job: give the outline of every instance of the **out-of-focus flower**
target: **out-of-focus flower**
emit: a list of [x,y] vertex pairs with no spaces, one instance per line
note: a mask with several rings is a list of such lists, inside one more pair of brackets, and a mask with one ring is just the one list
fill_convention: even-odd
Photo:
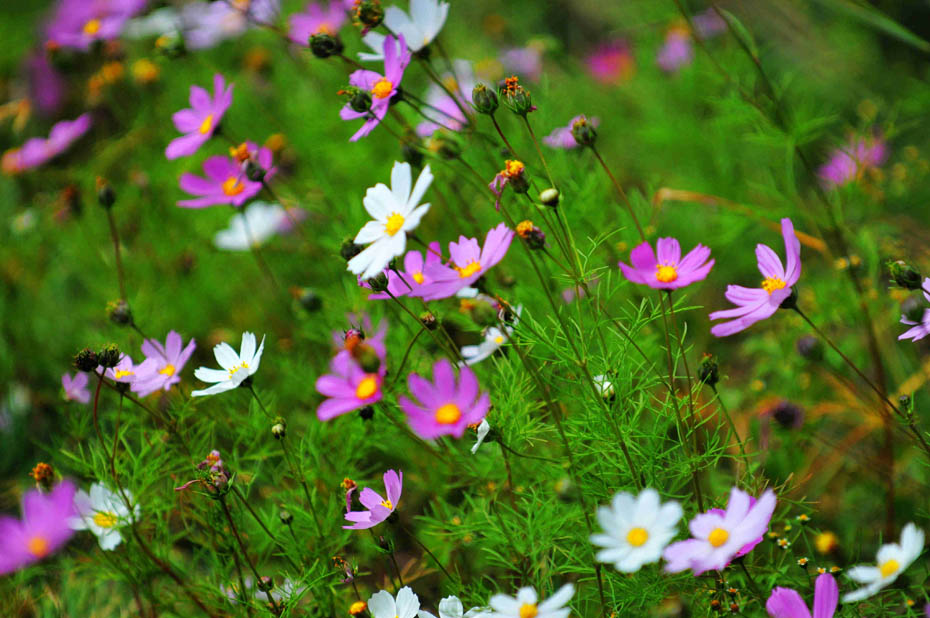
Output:
[[30,86],[30,97],[40,112],[46,115],[52,115],[59,109],[64,100],[67,85],[63,77],[57,72],[49,61],[47,54],[35,53],[29,57],[26,65],[29,74]]
[[491,597],[489,604],[494,613],[490,615],[494,618],[568,618],[570,611],[566,606],[574,594],[574,586],[570,584],[565,584],[550,597],[540,603],[535,588],[531,587],[520,588],[515,598],[504,594],[497,594]]
[[199,148],[213,136],[225,113],[232,104],[233,84],[226,88],[222,74],[214,74],[214,89],[212,97],[205,89],[193,84],[190,89],[190,108],[186,108],[174,113],[172,117],[175,128],[185,134],[171,141],[166,149],[165,154],[168,159],[173,159],[194,154]]
[[512,48],[505,50],[501,53],[500,60],[506,72],[520,75],[534,82],[538,81],[542,73],[542,68],[543,46],[538,42],[532,42],[526,46],[521,48]]
[[452,296],[462,289],[470,286],[490,269],[503,259],[514,237],[514,232],[502,223],[487,233],[483,247],[479,245],[477,239],[460,236],[459,241],[449,243],[450,264],[432,264],[427,269],[427,274],[434,280],[422,290],[420,295],[427,300],[435,300]]
[[450,435],[459,438],[463,435],[467,426],[478,423],[484,418],[490,406],[489,394],[479,392],[479,385],[475,374],[467,367],[461,367],[457,380],[452,365],[447,359],[441,359],[433,365],[433,383],[412,372],[408,377],[408,386],[416,401],[409,399],[403,395],[398,398],[398,403],[407,416],[408,422],[416,434],[425,439],[434,439],[444,435]]
[[135,364],[133,360],[127,355],[123,354],[115,366],[108,368],[101,366],[97,368],[97,373],[104,371],[104,376],[117,382],[132,385],[137,379],[147,379],[151,377],[149,374],[153,371],[152,365],[144,366],[141,364]]
[[241,35],[252,25],[272,23],[278,12],[279,0],[224,0],[217,2],[195,2],[182,6],[181,19],[186,46],[190,49],[204,49],[214,46],[223,40]]
[[626,42],[621,40],[609,42],[596,48],[592,54],[587,57],[586,62],[589,71],[597,82],[607,85],[616,85],[628,81],[635,71],[635,62],[630,47]]
[[588,118],[584,115],[579,115],[572,118],[568,125],[554,129],[549,135],[543,138],[544,143],[553,148],[562,149],[572,149],[576,148],[580,145],[573,135],[573,128],[575,124],[583,119],[594,127],[599,126],[599,118],[596,117]]
[[89,377],[87,373],[78,370],[73,377],[68,373],[62,375],[61,380],[66,400],[71,401],[76,401],[87,404],[90,400],[90,393],[88,389],[88,385]]
[[[930,334],[930,308],[925,308],[920,322],[913,321],[903,314],[900,321],[901,323],[912,327],[900,335],[897,339],[901,340],[910,339],[914,341],[918,341]],[[930,278],[923,279],[923,294],[925,299],[930,303],[930,294],[925,290],[930,289]]]
[[502,348],[512,334],[522,311],[522,305],[514,308],[514,313],[512,322],[503,324],[503,329],[497,326],[490,326],[485,330],[483,341],[477,345],[470,345],[462,346],[460,353],[463,359],[462,364],[470,366],[488,358]]
[[[344,120],[366,119],[362,126],[349,140],[354,141],[366,136],[381,122],[386,114],[392,98],[397,92],[412,54],[403,47],[404,41],[403,35],[399,35],[399,46],[393,36],[387,36],[383,42],[384,62],[384,75],[368,70],[361,69],[353,72],[349,78],[349,85],[371,95],[369,110],[361,111],[354,110],[351,101],[340,110],[340,117]],[[398,47],[402,48],[398,54]]]
[[[460,599],[455,596],[444,597],[440,602],[438,606],[439,618],[489,618],[491,615],[489,611],[478,607],[474,607],[464,613],[464,607]],[[431,613],[421,609],[417,614],[418,618],[437,618]]]
[[0,167],[4,173],[12,175],[40,166],[67,150],[73,143],[88,131],[92,123],[91,114],[84,114],[72,121],[62,121],[55,124],[50,131],[48,138],[30,138],[21,147],[8,150],[4,152],[0,161]]
[[333,0],[326,5],[313,2],[309,3],[303,12],[292,15],[288,20],[290,26],[288,36],[292,41],[303,46],[307,46],[310,37],[315,34],[327,34],[335,37],[346,22],[348,18],[344,3],[339,0]]
[[818,171],[818,175],[825,186],[831,188],[845,185],[860,179],[866,170],[872,167],[877,167],[883,164],[888,154],[886,142],[879,135],[866,139],[862,138],[852,139],[845,147],[834,150],[829,159]]
[[[121,497],[108,489],[102,483],[95,483],[91,486],[89,494],[80,489],[74,499],[74,504],[77,512],[76,516],[69,518],[68,523],[73,531],[90,530],[98,539],[101,550],[113,550],[123,540],[118,529],[130,523],[130,511],[126,506]],[[132,518],[138,518],[140,511],[139,504],[134,504],[132,512]],[[132,495],[128,490],[124,490],[127,499],[132,502]]]
[[658,492],[653,489],[644,489],[637,497],[623,491],[615,494],[609,507],[605,506],[599,507],[597,511],[598,520],[605,532],[592,535],[590,540],[593,544],[605,548],[598,552],[596,557],[599,562],[613,563],[618,572],[635,573],[645,564],[656,562],[661,558],[664,549],[677,533],[677,525],[683,513],[680,505],[673,500],[662,505]]
[[142,16],[133,18],[126,23],[123,30],[123,34],[126,38],[137,39],[155,36],[179,34],[182,28],[182,17],[175,8],[168,6],[156,9]]
[[667,547],[663,554],[666,561],[666,571],[676,573],[690,568],[696,577],[705,571],[724,568],[746,544],[753,542],[766,532],[776,504],[774,491],[768,490],[753,504],[750,495],[734,487],[731,492],[726,512],[708,512],[696,515],[688,525],[694,538],[674,543]]
[[[227,228],[216,233],[214,237],[214,245],[218,248],[231,251],[248,251],[253,247],[260,246],[273,236],[292,229],[292,223],[287,211],[280,204],[256,201],[249,204],[243,212],[233,215]],[[302,212],[297,209],[292,215],[296,218],[300,217]]]
[[408,13],[395,6],[388,7],[384,13],[384,23],[390,31],[404,37],[401,41],[413,52],[419,51],[433,40],[441,30],[447,18],[449,9],[449,3],[435,0],[411,0]]
[[349,271],[367,280],[383,270],[393,258],[404,253],[407,233],[415,229],[430,207],[429,203],[418,205],[433,179],[429,166],[425,166],[411,189],[412,175],[409,163],[395,162],[391,175],[391,189],[382,183],[368,189],[362,203],[373,220],[365,224],[354,239],[355,244],[369,244],[366,248],[348,262],[347,266]]
[[726,21],[711,7],[700,13],[693,16],[692,21],[695,31],[697,37],[704,40],[712,38],[726,32],[728,27]]
[[632,266],[619,261],[619,266],[624,276],[632,282],[646,285],[655,289],[669,290],[682,288],[705,278],[713,266],[715,261],[710,258],[711,249],[699,244],[682,259],[680,244],[676,238],[658,238],[655,253],[648,242],[643,242],[632,250],[630,256]]
[[792,287],[798,280],[801,274],[800,244],[790,219],[784,217],[781,221],[786,253],[785,267],[775,252],[766,245],[757,244],[756,251],[758,267],[764,278],[760,288],[748,288],[736,285],[728,285],[725,297],[738,307],[732,309],[719,311],[710,314],[710,320],[735,318],[729,321],[717,324],[711,328],[711,333],[718,337],[726,336],[742,331],[756,322],[770,317],[792,293]]
[[668,30],[664,43],[657,55],[657,63],[662,70],[668,73],[674,73],[693,61],[694,53],[690,31],[685,25],[675,25]]
[[[218,155],[206,159],[202,165],[206,178],[184,172],[179,181],[180,188],[188,193],[199,197],[176,202],[178,206],[188,208],[202,208],[215,205],[228,204],[239,207],[261,191],[263,182],[250,180],[244,168],[248,166],[248,162],[241,162],[234,158]],[[272,152],[266,147],[257,147],[253,142],[246,142],[251,159],[252,153],[263,171],[266,182],[273,175],[275,170],[272,166]]]
[[[342,526],[346,529],[368,529],[387,519],[397,508],[402,492],[403,473],[389,470],[384,473],[383,477],[387,498],[383,498],[380,494],[369,488],[364,488],[359,495],[359,501],[368,511],[348,511],[345,515],[346,521],[355,522],[351,525]],[[369,600],[369,608],[377,618],[381,617]]]
[[172,330],[168,334],[164,345],[153,339],[146,339],[142,345],[142,351],[146,358],[140,366],[140,373],[144,376],[135,380],[132,385],[132,391],[144,397],[160,389],[166,391],[170,390],[171,386],[180,382],[180,372],[192,354],[196,346],[194,339],[190,340],[186,347],[182,349],[183,340],[179,333]]
[[0,516],[0,576],[12,572],[48,557],[67,543],[74,533],[68,524],[69,518],[75,514],[74,498],[76,490],[75,484],[65,479],[46,495],[37,489],[28,491],[24,495],[22,501],[22,519],[6,516]]
[[[410,251],[404,256],[403,265],[404,270],[399,272],[389,268],[384,270],[388,283],[386,292],[373,293],[368,296],[369,299],[389,299],[392,295],[396,298],[404,296],[419,296],[419,290],[433,281],[426,275],[427,267],[441,262],[441,249],[439,243],[434,241],[430,243],[426,252],[425,260],[423,253],[415,250]],[[364,281],[360,282],[365,287],[371,287]]]
[[777,587],[773,589],[766,603],[766,612],[773,618],[833,618],[838,604],[839,596],[838,584],[830,573],[824,573],[817,577],[815,584],[813,616],[798,592],[792,589]]
[[265,340],[264,336],[256,351],[256,336],[250,332],[243,332],[239,354],[226,342],[221,342],[214,347],[214,355],[222,370],[203,367],[198,368],[195,372],[195,377],[204,382],[215,384],[207,389],[194,391],[190,394],[195,397],[215,394],[237,388],[248,378],[255,374],[259,368]]
[[456,60],[453,65],[455,73],[445,75],[443,79],[448,89],[455,96],[455,100],[443,89],[438,84],[431,84],[426,94],[426,103],[431,107],[425,107],[420,111],[430,120],[419,123],[416,129],[418,135],[425,137],[431,136],[437,130],[443,128],[453,131],[459,131],[469,121],[462,113],[461,108],[468,109],[472,90],[475,85],[475,78],[470,62],[462,60]]
[[919,556],[923,550],[925,538],[924,532],[912,523],[907,523],[902,530],[900,543],[890,543],[881,546],[877,553],[876,566],[857,566],[850,568],[847,572],[847,576],[854,581],[861,584],[866,584],[862,588],[845,594],[842,599],[845,604],[860,601],[870,597],[896,580],[900,574],[908,568]]
[[147,0],[60,0],[45,30],[47,40],[60,47],[86,50],[93,42],[110,40],[118,37],[126,21],[145,6]]

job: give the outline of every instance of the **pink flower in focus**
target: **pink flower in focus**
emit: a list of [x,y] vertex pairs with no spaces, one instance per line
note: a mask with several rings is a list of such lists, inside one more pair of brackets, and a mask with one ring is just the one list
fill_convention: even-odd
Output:
[[[202,208],[214,205],[227,204],[239,207],[259,193],[262,188],[262,182],[249,181],[244,170],[245,162],[241,163],[236,159],[219,155],[208,158],[202,165],[207,178],[184,172],[180,179],[180,188],[186,192],[201,197],[178,201],[177,206],[191,208]],[[273,175],[272,152],[266,147],[258,148],[253,142],[247,142],[249,154],[266,173],[264,177],[266,181]]]
[[191,339],[186,347],[182,349],[183,341],[181,336],[173,330],[168,333],[165,345],[154,339],[146,339],[142,345],[142,351],[146,358],[140,366],[139,374],[147,377],[137,379],[130,389],[141,397],[145,397],[159,389],[166,391],[170,390],[171,386],[180,382],[180,373],[196,347],[195,341]]
[[597,82],[607,85],[614,85],[622,83],[630,79],[635,71],[635,63],[628,44],[623,41],[615,41],[600,45],[592,54],[587,57],[586,62],[589,71]]
[[94,42],[110,40],[119,36],[126,21],[144,8],[147,0],[60,0],[52,17],[46,28],[46,39],[62,47],[85,50]]
[[351,350],[345,350],[338,353],[330,363],[330,373],[320,376],[317,380],[315,386],[318,392],[328,398],[317,407],[317,417],[323,422],[349,412],[380,401],[383,397],[382,386],[386,368],[382,358],[377,372],[367,372],[354,360]]
[[425,270],[425,274],[433,281],[417,294],[427,300],[435,300],[450,297],[463,288],[470,286],[491,268],[504,258],[515,234],[503,222],[487,233],[483,247],[479,246],[477,239],[460,236],[459,242],[449,242],[450,265],[438,263],[432,264]]
[[690,568],[696,577],[707,570],[724,569],[745,545],[765,534],[776,504],[776,498],[773,491],[767,489],[753,506],[749,494],[734,487],[731,492],[726,512],[708,512],[696,515],[688,525],[694,538],[674,543],[665,549],[663,556],[667,563],[665,568],[667,572],[676,573]]
[[657,63],[662,70],[668,73],[674,73],[693,61],[694,52],[690,33],[687,28],[677,26],[669,29],[664,43],[657,55]]
[[363,125],[349,140],[354,141],[366,136],[378,125],[386,114],[392,98],[396,94],[405,70],[411,59],[411,54],[408,50],[402,34],[397,40],[392,36],[386,36],[384,43],[384,75],[368,70],[361,69],[353,72],[349,78],[350,85],[371,93],[371,106],[368,112],[355,112],[348,102],[340,111],[340,117],[344,120],[366,119]]
[[887,158],[887,149],[885,141],[879,137],[875,137],[868,140],[862,139],[853,140],[845,147],[833,151],[829,160],[818,171],[818,175],[827,188],[838,187],[858,180],[868,168],[881,166]]
[[225,80],[221,74],[214,74],[214,90],[212,98],[207,91],[196,85],[191,85],[189,101],[191,106],[174,113],[172,119],[177,130],[186,134],[171,141],[164,153],[169,160],[194,154],[214,133],[227,109],[231,106],[233,85],[225,89]]
[[413,373],[408,375],[408,384],[411,394],[419,401],[414,401],[404,396],[398,397],[398,403],[407,416],[408,422],[417,435],[425,439],[434,439],[443,435],[451,435],[460,439],[468,426],[479,423],[485,417],[490,405],[488,393],[479,393],[479,385],[474,372],[464,365],[457,381],[451,363],[446,359],[440,359],[433,367],[433,383]]
[[73,143],[88,131],[92,123],[91,114],[84,114],[72,121],[62,121],[55,124],[50,131],[48,138],[30,138],[21,147],[7,150],[0,160],[0,167],[4,173],[12,175],[40,166],[67,150]]
[[22,519],[6,516],[0,517],[0,576],[42,560],[60,549],[74,534],[69,525],[68,519],[77,514],[74,502],[76,487],[70,480],[63,480],[46,495],[38,490],[31,490],[25,493],[22,500]]
[[563,149],[573,149],[579,146],[572,133],[572,129],[575,122],[583,119],[596,128],[599,124],[599,118],[595,117],[588,119],[582,114],[572,118],[568,125],[554,129],[549,135],[543,138],[543,142],[552,148]]
[[823,573],[816,578],[815,585],[813,615],[796,590],[780,587],[774,588],[766,603],[766,612],[773,618],[833,618],[837,607],[839,598],[838,586],[832,575],[828,573]]
[[[747,554],[755,548],[760,543],[764,540],[764,535],[760,534],[757,538],[751,540],[741,547],[734,556],[734,558],[738,558]],[[714,508],[708,510],[707,513],[711,513],[719,515],[721,517],[725,517],[726,513],[723,509]],[[749,502],[750,509],[755,505],[757,501],[755,497],[751,496],[750,495]]]
[[65,399],[69,401],[77,401],[85,404],[90,401],[90,393],[87,387],[89,380],[88,374],[79,370],[72,379],[69,373],[63,374],[61,378],[62,385],[65,395]]
[[[383,271],[388,281],[387,292],[369,294],[368,299],[390,299],[392,294],[395,297],[409,296],[416,297],[420,295],[420,291],[433,281],[427,274],[427,269],[437,264],[441,264],[441,249],[439,243],[434,241],[428,247],[424,261],[424,254],[416,250],[408,251],[403,260],[404,270],[399,272],[389,268]],[[360,286],[370,288],[370,283],[359,278]]]
[[345,515],[346,520],[355,523],[342,527],[346,529],[368,529],[384,521],[395,511],[402,493],[402,472],[399,473],[393,470],[389,470],[384,473],[383,477],[387,498],[383,498],[376,492],[369,488],[363,488],[358,498],[362,505],[368,509],[367,511],[348,511]]
[[775,252],[766,245],[757,244],[756,251],[758,267],[764,278],[760,288],[748,288],[736,285],[728,285],[725,297],[738,307],[715,312],[708,317],[712,320],[735,318],[729,321],[717,324],[711,328],[711,333],[718,337],[728,336],[747,328],[756,322],[770,317],[792,293],[792,287],[798,280],[801,274],[800,243],[795,234],[792,222],[788,217],[781,220],[786,253],[786,266],[784,266]]
[[682,259],[679,242],[673,238],[659,238],[657,242],[657,256],[648,242],[643,242],[632,250],[630,256],[632,267],[620,261],[619,266],[624,276],[632,282],[647,285],[655,289],[671,290],[681,288],[704,279],[714,265],[714,260],[710,258],[710,249],[699,244]]
[[343,3],[335,0],[326,5],[311,2],[303,12],[292,15],[289,19],[290,26],[288,35],[290,40],[300,45],[307,46],[312,35],[321,34],[336,35],[347,20],[347,13]]

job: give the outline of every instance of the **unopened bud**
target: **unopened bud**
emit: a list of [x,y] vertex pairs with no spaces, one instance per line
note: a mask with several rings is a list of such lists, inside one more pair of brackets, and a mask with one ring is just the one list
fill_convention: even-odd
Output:
[[571,133],[577,144],[584,146],[591,146],[596,142],[597,133],[593,124],[583,115],[575,119],[571,128]]
[[472,95],[472,102],[475,109],[480,113],[489,115],[493,115],[499,106],[499,101],[496,93],[483,84],[479,83],[473,88]]
[[376,275],[366,280],[366,281],[373,291],[378,292],[385,292],[388,288],[388,279],[384,272],[381,272]]
[[888,266],[890,274],[894,283],[901,287],[913,290],[920,289],[922,285],[922,277],[919,271],[912,266],[901,260],[889,262]]
[[549,188],[542,191],[539,196],[541,203],[547,206],[555,208],[559,204],[560,196],[559,190],[555,188]]
[[340,256],[347,262],[360,253],[365,248],[362,246],[354,243],[353,239],[349,238],[344,240],[340,248]]
[[257,586],[261,591],[268,592],[274,588],[274,584],[273,579],[267,576],[263,576],[258,579]]
[[355,11],[355,15],[357,19],[364,27],[365,32],[379,26],[383,21],[385,11],[378,0],[363,0],[357,4]]
[[789,296],[784,299],[779,306],[779,309],[787,310],[796,309],[798,296],[797,287],[793,286],[789,295]]
[[706,352],[702,358],[701,362],[698,369],[698,377],[701,382],[706,384],[714,389],[719,380],[719,370],[717,361],[715,356]]
[[294,517],[289,511],[285,509],[281,509],[279,512],[279,518],[282,524],[290,526],[293,521]]
[[438,321],[435,315],[428,311],[426,311],[420,314],[419,319],[422,325],[428,330],[435,330],[438,325]]
[[314,56],[318,58],[324,59],[334,55],[340,55],[343,51],[344,47],[338,35],[333,35],[323,32],[312,34],[309,39],[309,47]]
[[916,297],[908,297],[901,305],[901,310],[904,317],[911,321],[919,324],[923,322],[923,318],[925,311],[925,306]]
[[125,326],[132,324],[132,315],[128,303],[122,299],[107,302],[106,313],[111,322],[118,325]]
[[371,406],[365,406],[359,410],[359,415],[362,420],[368,421],[372,419],[374,415],[374,408]]
[[904,394],[899,397],[899,405],[904,411],[909,412],[911,411],[912,399],[910,395]]
[[97,355],[94,351],[88,348],[84,348],[78,352],[74,358],[74,364],[78,370],[86,372],[95,372],[98,365],[100,364],[98,360]]
[[811,335],[805,335],[796,340],[796,349],[799,355],[806,359],[813,361],[819,361],[823,359],[823,345],[818,337]]
[[530,112],[535,110],[532,101],[531,93],[519,84],[519,79],[515,76],[511,76],[505,80],[503,85],[499,88],[499,95],[504,104],[514,113],[521,116],[525,116]]
[[96,182],[97,195],[99,203],[105,208],[110,209],[115,202],[116,198],[115,192],[110,184],[103,177],[97,177]]
[[367,344],[358,344],[351,350],[351,354],[364,372],[372,374],[379,370],[381,364],[381,360],[374,348]]
[[103,346],[97,354],[98,363],[105,368],[110,368],[114,367],[119,363],[120,357],[120,352],[117,345],[113,343],[110,343]]
[[262,182],[264,179],[267,171],[258,164],[250,159],[245,163],[245,172],[248,179],[253,182]]
[[35,480],[37,489],[46,491],[50,491],[55,482],[55,474],[52,466],[39,461],[29,474]]
[[274,418],[274,423],[271,429],[272,434],[275,439],[279,440],[283,439],[286,435],[286,423],[285,419],[281,417]]
[[300,289],[298,300],[302,307],[307,311],[312,313],[318,311],[322,308],[322,300],[318,294],[313,289],[307,288]]

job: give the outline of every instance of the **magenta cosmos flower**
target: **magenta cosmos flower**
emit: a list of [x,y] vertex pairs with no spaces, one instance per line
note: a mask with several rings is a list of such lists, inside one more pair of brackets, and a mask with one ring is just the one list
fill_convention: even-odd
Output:
[[599,119],[595,117],[588,119],[583,115],[579,115],[572,118],[568,125],[554,129],[549,135],[543,138],[544,143],[553,148],[562,149],[573,149],[579,146],[572,133],[572,128],[576,121],[585,121],[596,128],[599,124]]
[[119,36],[126,21],[145,7],[146,0],[60,0],[52,17],[46,28],[47,40],[63,47],[85,50],[94,42],[114,39]]
[[515,233],[502,223],[487,233],[483,247],[479,246],[477,239],[460,236],[459,241],[449,243],[450,264],[435,263],[428,266],[424,273],[432,279],[432,283],[425,285],[418,295],[429,301],[450,297],[462,289],[471,285],[491,268],[503,259],[512,241]]
[[388,470],[383,474],[383,479],[387,496],[386,499],[370,488],[364,488],[359,495],[359,500],[363,506],[367,508],[367,511],[348,511],[345,515],[346,521],[355,522],[351,525],[342,526],[346,529],[368,529],[386,520],[397,507],[402,491],[402,472],[399,473],[393,470]]
[[304,46],[308,45],[310,37],[315,34],[321,34],[336,35],[347,20],[347,12],[343,3],[338,0],[333,0],[326,5],[315,3],[308,4],[304,12],[292,15],[289,19],[289,38],[294,42]]
[[475,374],[467,367],[462,367],[457,381],[452,365],[447,359],[441,359],[433,366],[433,383],[413,373],[408,376],[408,383],[411,394],[419,401],[413,401],[404,396],[399,397],[398,402],[406,414],[410,425],[416,434],[425,439],[434,439],[443,435],[451,435],[460,439],[468,426],[476,424],[483,420],[490,406],[488,393],[479,393],[479,385]]
[[22,519],[6,516],[0,518],[0,575],[9,573],[41,560],[58,550],[70,539],[74,532],[70,527],[68,520],[77,514],[74,502],[76,487],[71,481],[65,480],[52,489],[50,493],[44,494],[38,490],[31,490],[25,493],[22,500]]
[[800,245],[790,219],[784,217],[781,222],[786,254],[785,267],[775,252],[766,245],[757,244],[756,253],[758,267],[764,278],[760,288],[748,288],[736,285],[727,285],[726,299],[739,306],[732,309],[718,311],[710,314],[709,318],[713,320],[735,318],[730,321],[717,324],[711,328],[711,333],[718,337],[727,336],[743,330],[756,322],[770,317],[792,293],[792,287],[798,280],[801,274]]
[[[180,179],[180,188],[188,193],[199,196],[195,199],[181,200],[177,202],[178,206],[189,208],[202,208],[214,205],[229,204],[238,207],[259,193],[263,183],[249,180],[246,176],[244,169],[245,164],[234,158],[219,155],[208,158],[202,165],[206,178],[185,172]],[[266,182],[274,173],[271,151],[265,147],[258,148],[253,142],[247,142],[248,152],[254,153],[254,158],[259,166],[266,171],[264,178]]]
[[629,46],[625,41],[615,41],[599,46],[586,60],[588,69],[594,79],[602,84],[611,85],[619,84],[628,80],[633,74],[635,70],[635,62]]
[[232,104],[233,84],[226,88],[225,81],[221,74],[214,74],[214,89],[212,97],[205,89],[195,85],[191,85],[189,100],[191,106],[174,113],[172,119],[175,127],[185,135],[171,140],[164,153],[169,160],[194,154],[203,144],[211,138],[225,113]]
[[[930,334],[930,307],[924,310],[920,323],[914,321],[902,314],[900,323],[913,327],[898,336],[898,340],[910,339],[914,341],[918,341]],[[930,289],[930,278],[925,278],[923,282],[923,288],[922,292],[926,300],[930,303],[930,294],[925,290]]]
[[55,124],[50,131],[48,138],[32,138],[28,140],[20,147],[9,150],[4,153],[0,162],[0,166],[4,173],[12,175],[40,166],[67,150],[71,145],[88,131],[92,123],[91,114],[84,114],[71,121],[62,121]]
[[146,357],[140,367],[139,373],[145,377],[137,379],[133,384],[131,390],[143,398],[159,389],[166,391],[170,390],[171,386],[180,382],[180,372],[192,354],[196,346],[193,338],[182,350],[183,342],[182,337],[172,329],[167,336],[165,345],[154,339],[145,340],[141,347],[143,353]]
[[852,140],[844,147],[833,151],[829,160],[818,171],[818,175],[826,187],[837,187],[858,180],[868,168],[880,166],[887,157],[887,148],[884,140],[878,137],[866,140],[861,138]]
[[696,515],[688,525],[694,538],[674,543],[665,549],[663,556],[667,562],[666,571],[676,573],[691,568],[695,577],[708,570],[722,569],[733,559],[742,548],[766,532],[776,504],[776,498],[773,491],[767,489],[754,505],[749,494],[733,487],[727,507],[723,513],[711,511]]
[[632,282],[647,285],[655,289],[671,290],[681,288],[704,279],[714,265],[714,260],[710,258],[710,249],[699,244],[682,259],[679,241],[673,238],[658,238],[655,253],[648,242],[643,242],[632,250],[630,256],[632,266],[619,261],[619,266],[624,276]]
[[62,374],[61,381],[66,400],[71,401],[77,401],[85,404],[90,401],[90,393],[88,389],[89,376],[86,372],[77,371],[73,378],[69,373]]
[[[403,261],[403,271],[398,271],[388,268],[383,271],[388,281],[387,292],[369,294],[368,299],[390,299],[392,294],[395,297],[410,296],[417,297],[433,280],[426,272],[435,265],[441,264],[441,249],[439,243],[434,241],[430,243],[424,260],[424,254],[415,250],[407,252]],[[370,283],[359,278],[360,286],[370,288]]]
[[363,125],[349,140],[354,141],[366,136],[381,122],[387,112],[392,97],[396,94],[405,70],[411,59],[411,54],[407,49],[403,35],[399,35],[398,40],[391,36],[386,37],[383,45],[384,57],[384,75],[368,70],[361,69],[352,73],[349,78],[350,85],[370,93],[371,97],[371,106],[368,112],[357,112],[347,103],[340,111],[340,117],[344,120],[366,119]]
[[777,587],[773,590],[766,604],[767,613],[773,618],[833,618],[837,607],[839,597],[838,586],[832,575],[828,573],[823,573],[816,578],[814,597],[813,614],[808,608],[798,592],[792,589]]
[[335,417],[380,401],[383,396],[382,388],[386,367],[380,351],[372,345],[381,360],[378,370],[374,372],[366,372],[353,357],[351,350],[340,351],[332,360],[330,366],[330,373],[319,377],[315,385],[318,392],[327,397],[317,409],[317,415],[320,421],[327,421]]

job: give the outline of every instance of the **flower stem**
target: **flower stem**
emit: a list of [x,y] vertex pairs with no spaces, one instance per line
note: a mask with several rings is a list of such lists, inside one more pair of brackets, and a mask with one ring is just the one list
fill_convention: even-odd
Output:
[[[225,496],[220,494],[218,499],[231,530],[240,548],[242,554],[246,562],[250,568],[255,578],[255,584],[257,587],[261,585],[262,579],[250,557],[233,520],[227,505]],[[273,597],[268,593],[268,599],[274,614],[279,615],[281,610],[279,610]]]
[[[232,485],[233,492],[252,517],[258,524],[272,541],[276,545],[281,549],[286,552],[286,547],[282,544],[264,523],[251,506],[245,497],[236,485]],[[296,571],[300,571],[300,566],[285,552],[285,557]]]
[[645,241],[646,239],[643,229],[636,215],[632,205],[621,185],[606,164],[596,147],[592,144],[590,147],[605,173],[607,174],[616,190],[624,203],[635,225],[640,237],[641,241]]
[[107,216],[111,238],[114,246],[114,251],[120,297],[124,301],[128,302],[125,289],[124,274],[121,257],[120,244],[118,232],[112,210],[112,208],[105,208]]
[[556,186],[550,171],[545,157],[543,153],[530,123],[527,116],[523,114],[522,118],[531,138],[543,166],[551,187],[555,188]]
[[447,579],[454,582],[454,578],[451,576],[442,563],[433,553],[430,549],[413,534],[411,530],[404,528],[405,531],[416,544],[428,554],[441,570]]
[[498,134],[506,147],[510,152],[512,156],[516,159],[520,159],[520,158],[515,151],[505,136],[498,123],[495,116],[491,113],[490,117],[495,128]]

